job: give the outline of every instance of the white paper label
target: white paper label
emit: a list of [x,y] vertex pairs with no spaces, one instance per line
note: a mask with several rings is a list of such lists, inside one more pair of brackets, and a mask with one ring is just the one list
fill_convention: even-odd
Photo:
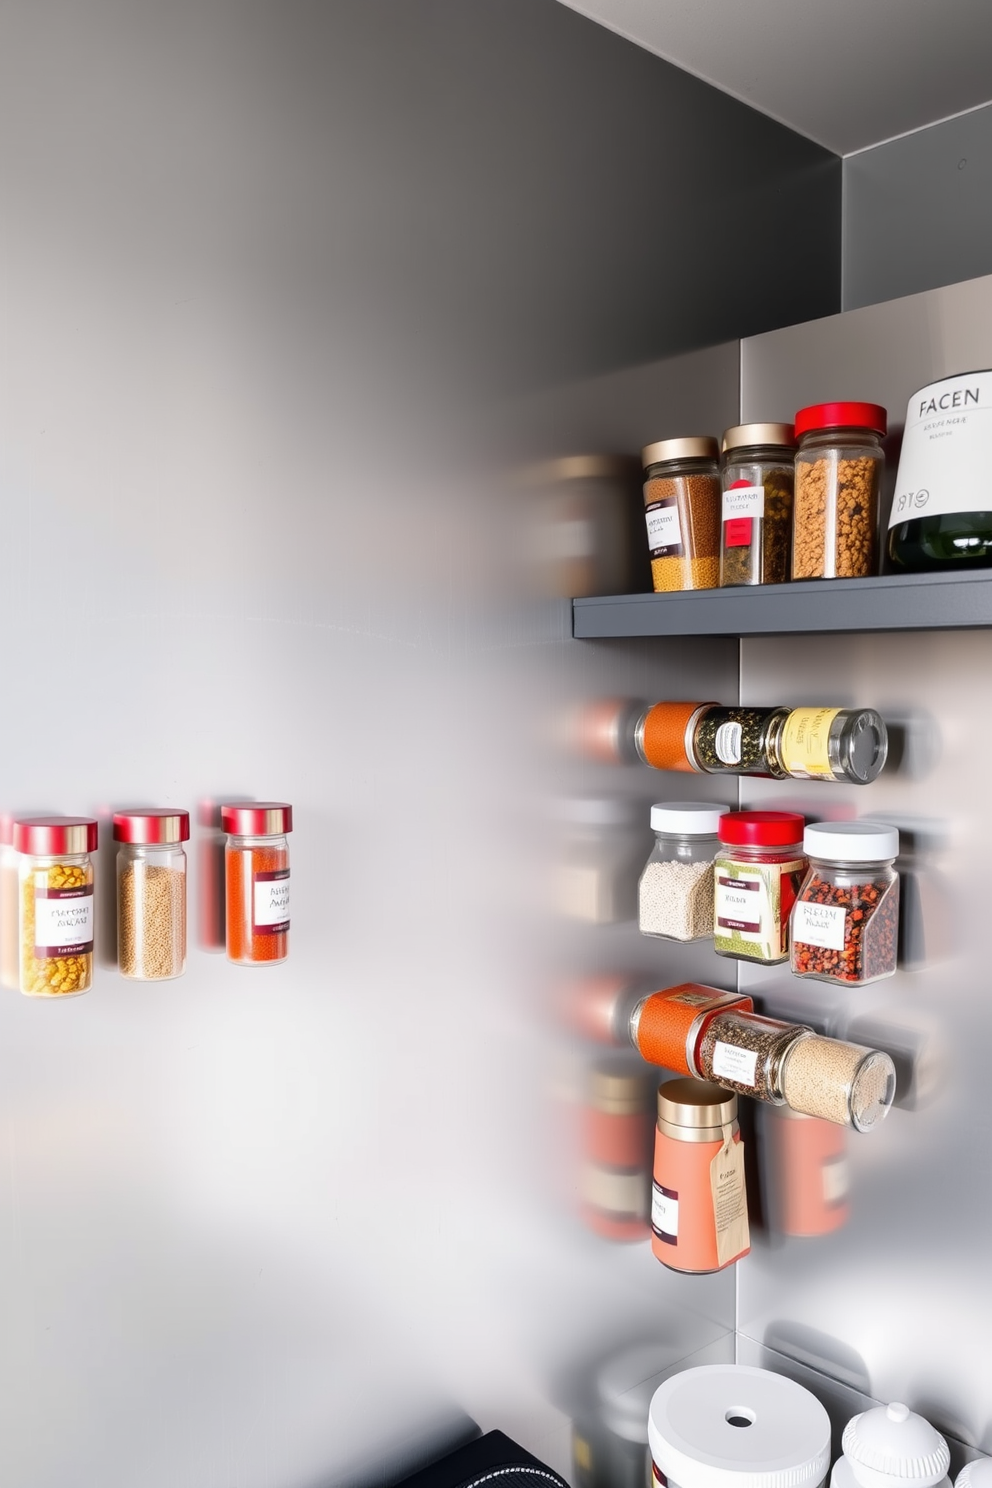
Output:
[[288,930],[290,919],[290,880],[288,868],[270,873],[255,873],[253,883],[253,921],[255,929],[275,933]]
[[849,1189],[849,1166],[847,1158],[842,1155],[825,1161],[822,1168],[823,1190],[823,1200],[828,1205],[835,1205],[846,1199]]
[[730,931],[738,930],[745,938],[761,939],[767,914],[767,898],[762,879],[759,874],[748,874],[737,865],[733,867],[736,877],[729,877],[730,869],[721,863],[716,883],[715,910],[718,929]]
[[742,756],[741,748],[742,738],[742,725],[738,722],[729,721],[719,725],[716,731],[714,743],[715,751],[718,757],[724,764],[731,765],[739,764]]
[[715,1079],[726,1078],[753,1088],[756,1084],[756,1076],[757,1052],[718,1041],[714,1045],[712,1065]]
[[94,934],[93,893],[92,884],[77,890],[59,890],[35,891],[35,953],[41,960],[64,953],[83,954],[92,952]]
[[659,549],[682,545],[682,538],[677,504],[664,507],[660,507],[646,512],[646,521],[649,551],[654,552]]
[[798,901],[794,907],[792,925],[792,942],[807,944],[836,951],[844,950],[846,909],[839,907],[810,902]]
[[894,496],[889,519],[889,527],[924,516],[992,509],[986,474],[988,445],[992,437],[992,371],[959,375],[935,384],[915,395],[909,402]]
[[763,518],[765,507],[765,494],[763,485],[754,486],[734,486],[724,491],[722,499],[722,518],[724,522],[740,518]]
[[677,1193],[654,1183],[652,1191],[651,1224],[653,1228],[664,1240],[674,1243],[678,1235],[679,1202]]

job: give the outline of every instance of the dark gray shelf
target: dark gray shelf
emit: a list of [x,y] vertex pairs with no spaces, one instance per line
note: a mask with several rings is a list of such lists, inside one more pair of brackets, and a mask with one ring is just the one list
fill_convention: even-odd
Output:
[[773,586],[672,593],[599,597],[573,600],[573,635],[577,638],[672,636],[749,636],[781,634],[983,628],[992,626],[992,570],[955,574],[901,574],[862,579],[803,581]]

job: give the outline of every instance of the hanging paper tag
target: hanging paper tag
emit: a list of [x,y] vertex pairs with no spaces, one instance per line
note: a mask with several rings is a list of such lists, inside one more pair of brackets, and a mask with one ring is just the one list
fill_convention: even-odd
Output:
[[716,1231],[717,1263],[721,1267],[737,1259],[750,1248],[743,1150],[743,1142],[735,1141],[732,1124],[725,1124],[723,1128],[724,1138],[723,1145],[710,1162],[710,1183]]

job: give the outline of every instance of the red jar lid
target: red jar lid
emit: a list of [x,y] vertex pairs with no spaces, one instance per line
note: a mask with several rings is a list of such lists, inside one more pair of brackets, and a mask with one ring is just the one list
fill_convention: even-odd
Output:
[[274,802],[247,802],[223,805],[221,811],[221,825],[224,832],[242,836],[280,835],[292,831],[292,806],[286,803]]
[[728,813],[721,816],[719,826],[719,837],[722,842],[732,845],[783,846],[802,843],[805,819],[800,813],[773,811],[743,811]]
[[172,844],[188,840],[190,833],[190,820],[188,811],[179,811],[162,808],[150,808],[142,810],[115,813],[113,817],[113,836],[115,840],[131,844]]
[[60,854],[78,855],[96,850],[98,843],[98,823],[95,819],[67,816],[39,816],[13,819],[13,846],[18,852],[39,856],[52,856]]
[[885,435],[887,431],[887,411],[881,406],[866,402],[829,402],[806,407],[797,412],[795,419],[795,433],[797,438],[808,432],[838,428],[861,428]]

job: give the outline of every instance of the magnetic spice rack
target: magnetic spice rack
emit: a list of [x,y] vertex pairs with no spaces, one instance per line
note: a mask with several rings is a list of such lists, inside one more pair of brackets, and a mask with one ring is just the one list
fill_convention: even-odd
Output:
[[578,639],[674,636],[713,636],[736,637],[786,634],[992,628],[992,570],[953,574],[934,573],[886,575],[874,578],[802,581],[744,589],[720,589],[573,599],[573,636]]

